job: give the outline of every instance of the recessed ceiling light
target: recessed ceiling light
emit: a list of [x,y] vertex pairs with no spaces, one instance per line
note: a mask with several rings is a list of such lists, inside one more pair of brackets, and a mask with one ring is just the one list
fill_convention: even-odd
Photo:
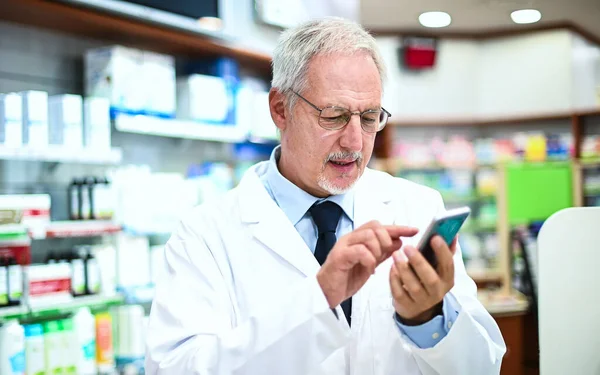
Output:
[[449,14],[445,12],[437,11],[433,11],[431,12],[426,12],[421,14],[418,19],[421,24],[426,27],[435,28],[447,27],[451,22],[451,18]]
[[521,10],[516,10],[511,13],[511,17],[514,22],[518,24],[527,24],[534,23],[538,22],[541,18],[541,12],[535,9],[523,9]]

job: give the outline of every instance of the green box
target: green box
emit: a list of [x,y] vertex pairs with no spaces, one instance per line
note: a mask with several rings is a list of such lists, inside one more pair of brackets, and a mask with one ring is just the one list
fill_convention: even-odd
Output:
[[546,219],[559,210],[573,206],[572,167],[569,162],[549,162],[547,163],[511,163],[506,166],[506,179],[508,214],[509,222],[512,225],[527,223]]

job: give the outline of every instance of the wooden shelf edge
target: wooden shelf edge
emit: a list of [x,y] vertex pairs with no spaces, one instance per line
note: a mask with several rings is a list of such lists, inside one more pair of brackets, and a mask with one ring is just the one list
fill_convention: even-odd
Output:
[[445,127],[480,126],[509,125],[518,125],[525,123],[548,121],[569,120],[575,117],[600,116],[600,108],[594,108],[585,110],[557,112],[537,113],[526,114],[517,116],[495,117],[481,117],[477,116],[469,117],[429,118],[416,118],[412,119],[408,118],[400,121],[388,123],[394,127]]
[[225,40],[221,41],[207,36],[170,28],[97,10],[63,3],[39,0],[1,0],[0,5],[0,21],[5,21],[53,30],[80,37],[85,37],[103,40],[112,43],[164,53],[189,56],[226,56],[234,58],[240,62],[270,75],[271,67],[271,56],[265,53],[247,48]]

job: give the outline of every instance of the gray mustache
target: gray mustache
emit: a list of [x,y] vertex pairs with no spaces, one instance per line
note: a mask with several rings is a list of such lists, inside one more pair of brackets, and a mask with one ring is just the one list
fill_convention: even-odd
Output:
[[363,158],[361,153],[359,152],[336,152],[328,155],[327,160],[326,158],[325,163],[335,159],[353,159],[361,163]]

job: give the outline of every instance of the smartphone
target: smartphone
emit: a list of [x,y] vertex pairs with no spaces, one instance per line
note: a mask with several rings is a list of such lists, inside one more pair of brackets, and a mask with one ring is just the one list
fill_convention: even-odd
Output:
[[437,261],[434,250],[432,248],[430,243],[432,238],[436,235],[440,235],[448,245],[450,245],[471,212],[470,208],[465,206],[459,208],[448,210],[441,214],[433,218],[417,246],[417,248],[431,265],[435,268],[437,267]]

